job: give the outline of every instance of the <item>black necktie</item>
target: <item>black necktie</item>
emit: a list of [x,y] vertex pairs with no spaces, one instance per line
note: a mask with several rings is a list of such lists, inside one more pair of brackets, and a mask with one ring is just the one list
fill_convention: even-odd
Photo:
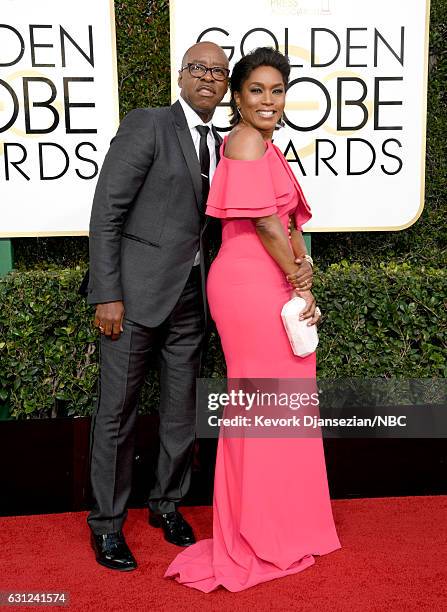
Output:
[[209,190],[210,155],[207,143],[207,138],[209,130],[209,126],[198,125],[196,128],[200,135],[199,154],[199,158],[201,170],[202,184],[202,207],[205,208],[205,204],[208,196]]

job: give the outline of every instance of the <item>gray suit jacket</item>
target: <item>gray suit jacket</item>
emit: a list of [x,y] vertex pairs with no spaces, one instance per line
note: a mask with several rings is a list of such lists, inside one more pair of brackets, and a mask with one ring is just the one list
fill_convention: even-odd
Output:
[[[201,251],[202,287],[204,291],[207,247],[205,236],[209,221],[205,222],[200,166],[188,126],[180,103],[176,102],[170,107],[133,110],[124,118],[105,158],[96,188],[90,223],[90,274],[87,300],[92,304],[123,300],[127,319],[153,328],[160,324],[174,308],[191,270],[197,250]],[[217,149],[221,141],[219,135],[215,132]]]

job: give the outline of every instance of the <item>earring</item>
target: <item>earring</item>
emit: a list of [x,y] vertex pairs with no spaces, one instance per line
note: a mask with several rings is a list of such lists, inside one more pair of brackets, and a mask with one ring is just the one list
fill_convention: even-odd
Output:
[[278,129],[285,127],[286,124],[284,123],[283,114],[277,123],[276,126],[277,130]]
[[239,106],[237,106],[237,110],[242,120],[244,120],[244,118],[243,117]]

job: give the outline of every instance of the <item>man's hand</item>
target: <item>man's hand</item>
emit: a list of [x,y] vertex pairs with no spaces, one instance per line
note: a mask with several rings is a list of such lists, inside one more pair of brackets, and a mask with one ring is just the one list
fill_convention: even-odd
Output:
[[294,259],[299,266],[298,270],[291,274],[286,275],[286,279],[292,286],[296,290],[303,291],[310,290],[312,286],[313,276],[313,270],[311,265],[305,260],[301,258]]
[[122,301],[117,301],[101,304],[97,304],[94,322],[94,326],[98,328],[101,333],[112,338],[112,340],[117,340],[123,330],[122,322],[124,315],[124,305]]

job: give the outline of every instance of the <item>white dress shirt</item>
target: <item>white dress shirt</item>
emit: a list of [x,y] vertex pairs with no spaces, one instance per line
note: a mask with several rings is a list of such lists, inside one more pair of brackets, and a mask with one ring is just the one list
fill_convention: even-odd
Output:
[[[196,127],[199,125],[208,127],[209,131],[207,137],[207,143],[210,154],[210,162],[209,183],[211,183],[217,165],[216,154],[216,144],[212,130],[212,122],[204,123],[197,113],[193,110],[183,98],[179,96],[179,101],[183,109],[192,138],[197,155],[200,162],[199,153],[200,135]],[[199,265],[200,261],[200,252],[197,252],[193,266]]]

